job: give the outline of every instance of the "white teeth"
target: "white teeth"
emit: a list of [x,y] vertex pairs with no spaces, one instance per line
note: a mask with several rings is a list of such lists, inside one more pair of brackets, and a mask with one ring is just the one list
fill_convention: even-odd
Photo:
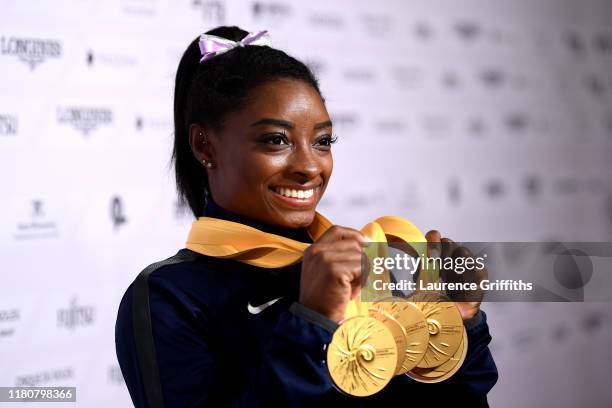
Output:
[[287,197],[297,198],[302,199],[306,199],[311,197],[314,193],[314,189],[302,190],[291,189],[279,187],[276,187],[275,190],[277,193]]

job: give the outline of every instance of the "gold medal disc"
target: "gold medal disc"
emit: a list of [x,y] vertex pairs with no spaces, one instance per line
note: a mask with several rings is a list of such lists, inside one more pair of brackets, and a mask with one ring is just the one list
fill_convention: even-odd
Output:
[[468,344],[468,340],[466,332],[464,328],[462,341],[460,346],[451,359],[437,367],[431,368],[420,368],[416,367],[406,374],[415,380],[420,382],[431,383],[437,383],[448,379],[458,371],[463,363],[467,354]]
[[373,306],[368,312],[370,317],[372,317],[385,324],[393,336],[396,345],[397,353],[397,362],[396,364],[397,368],[395,374],[398,374],[397,369],[401,368],[403,363],[405,353],[402,351],[406,349],[406,338],[404,329],[397,320],[387,313]]
[[410,296],[407,300],[414,303],[423,313],[426,319],[430,337],[427,350],[421,360],[416,366],[420,368],[431,368],[439,366],[449,360],[457,350],[461,344],[464,329],[462,317],[454,302],[450,301],[445,297],[438,293],[430,292],[419,292]]
[[373,303],[373,307],[384,311],[390,315],[403,327],[406,340],[405,344],[403,360],[402,364],[396,369],[396,374],[403,374],[417,366],[423,357],[428,347],[429,339],[429,332],[425,316],[421,310],[413,304],[400,297],[390,297]]
[[356,316],[343,321],[334,334],[327,350],[327,364],[332,379],[337,387],[345,393],[355,396],[369,396],[383,389],[394,376],[397,363],[397,349],[393,335],[385,324],[372,317],[364,316]]

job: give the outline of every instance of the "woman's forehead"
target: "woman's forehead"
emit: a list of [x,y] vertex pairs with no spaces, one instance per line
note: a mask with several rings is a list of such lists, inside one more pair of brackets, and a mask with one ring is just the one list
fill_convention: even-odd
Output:
[[281,79],[267,82],[252,89],[248,98],[248,102],[241,111],[242,116],[247,116],[259,120],[262,118],[284,118],[293,117],[295,121],[315,120],[319,121],[328,119],[328,114],[323,101],[319,93],[310,85],[302,81]]

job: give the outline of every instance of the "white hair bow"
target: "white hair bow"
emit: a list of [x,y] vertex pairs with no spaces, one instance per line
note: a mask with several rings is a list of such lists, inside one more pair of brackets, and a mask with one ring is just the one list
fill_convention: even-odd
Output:
[[271,45],[271,39],[267,30],[263,30],[256,33],[250,33],[240,41],[237,42],[213,35],[207,34],[201,34],[199,42],[199,47],[202,54],[201,62],[205,61],[239,46],[252,45]]

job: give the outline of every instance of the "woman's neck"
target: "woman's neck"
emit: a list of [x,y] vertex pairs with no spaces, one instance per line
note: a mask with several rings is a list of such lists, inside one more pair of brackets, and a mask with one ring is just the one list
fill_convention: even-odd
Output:
[[204,216],[227,220],[244,224],[265,232],[282,236],[299,241],[309,243],[313,242],[308,233],[308,229],[304,227],[298,228],[289,228],[274,226],[236,213],[228,210],[222,207],[212,200],[212,199],[209,195],[204,210]]

